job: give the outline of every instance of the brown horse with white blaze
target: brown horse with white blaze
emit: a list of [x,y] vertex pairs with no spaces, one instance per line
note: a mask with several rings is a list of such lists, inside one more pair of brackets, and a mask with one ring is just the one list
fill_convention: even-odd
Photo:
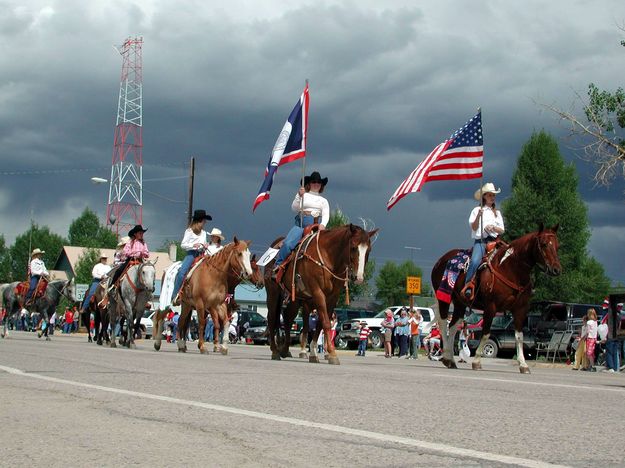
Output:
[[[508,245],[500,246],[484,267],[476,273],[478,283],[475,294],[474,307],[483,309],[483,334],[472,365],[473,370],[481,370],[481,358],[484,345],[489,338],[492,321],[497,311],[509,311],[513,314],[517,355],[521,374],[530,372],[525,360],[523,350],[523,335],[522,328],[527,316],[532,291],[531,274],[534,266],[538,266],[550,276],[558,276],[562,271],[558,255],[559,244],[557,235],[558,225],[546,230],[541,223],[538,231],[527,234],[513,241]],[[452,293],[452,299],[454,310],[447,334],[447,320],[450,304],[438,299],[439,313],[437,317],[443,341],[443,364],[449,368],[457,368],[452,352],[459,321],[463,317],[465,308],[469,305],[466,298],[461,294],[465,273],[461,273],[458,277]],[[448,261],[458,253],[459,249],[455,249],[442,256],[433,268],[431,277],[434,290],[438,290]]]
[[214,325],[214,351],[227,355],[227,345],[225,339],[223,344],[219,344],[219,333],[222,328],[227,331],[229,322],[225,300],[229,291],[228,278],[233,275],[242,279],[252,277],[251,255],[249,249],[250,241],[240,241],[235,236],[233,242],[228,244],[221,250],[201,263],[183,288],[181,298],[181,314],[178,325],[177,338],[179,352],[186,352],[186,334],[192,310],[197,310],[199,328],[198,347],[202,354],[207,352],[204,347],[204,335],[207,312],[211,314]]
[[[368,232],[358,226],[351,224],[317,232],[314,237],[300,253],[301,258],[287,265],[283,276],[286,292],[291,296],[291,288],[292,278],[296,277],[295,300],[289,302],[284,313],[283,322],[285,339],[278,344],[278,332],[281,326],[281,310],[283,299],[283,289],[271,277],[273,261],[265,267],[265,285],[267,292],[268,318],[268,334],[273,359],[278,360],[282,357],[290,357],[289,347],[290,343],[289,334],[291,326],[301,305],[305,308],[305,329],[308,311],[317,308],[320,326],[314,333],[313,342],[317,340],[322,328],[329,356],[327,361],[331,364],[340,364],[333,343],[330,339],[330,319],[341,293],[350,277],[355,276],[357,282],[363,282],[365,268],[371,248],[371,238],[378,230]],[[319,362],[315,346],[311,346],[309,362]],[[278,244],[280,238],[271,245]],[[298,252],[296,248],[294,255]]]

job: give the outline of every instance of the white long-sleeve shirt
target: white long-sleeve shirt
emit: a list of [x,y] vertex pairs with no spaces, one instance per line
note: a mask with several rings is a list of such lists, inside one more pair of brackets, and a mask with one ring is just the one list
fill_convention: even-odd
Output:
[[197,250],[196,244],[206,244],[207,240],[207,234],[205,230],[201,230],[200,234],[195,234],[191,228],[186,228],[181,244],[181,248],[187,250]]
[[[303,197],[303,211],[308,212],[314,217],[320,217],[319,223],[326,226],[329,221],[330,213],[330,209],[328,201],[318,193],[310,191],[305,193]],[[295,197],[292,203],[292,210],[297,213],[299,213],[301,206],[301,199],[298,192]]]
[[108,274],[111,269],[111,266],[107,264],[99,263],[93,267],[92,272],[92,278],[99,279],[101,279]]
[[215,244],[211,242],[207,247],[206,250],[206,254],[210,256],[214,255],[215,254],[224,248],[224,246],[223,245]]
[[483,212],[483,219],[479,214],[480,206],[473,208],[469,218],[469,226],[471,227],[476,218],[480,218],[477,229],[472,231],[472,239],[481,239],[489,236],[497,238],[499,234],[493,231],[483,230],[481,224],[483,221],[483,226],[486,227],[492,225],[500,228],[504,231],[504,222],[500,211],[497,209],[495,214],[491,208],[484,207]]
[[36,258],[37,259],[32,259],[30,265],[30,272],[32,276],[39,275],[46,275],[49,273],[48,272],[42,259]]

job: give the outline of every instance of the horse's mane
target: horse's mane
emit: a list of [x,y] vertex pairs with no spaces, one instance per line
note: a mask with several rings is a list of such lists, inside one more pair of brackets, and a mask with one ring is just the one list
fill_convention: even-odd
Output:
[[368,236],[365,230],[361,227],[357,225],[349,224],[343,225],[320,231],[325,236],[334,236],[339,237],[348,233],[351,237],[352,232],[352,228],[354,228],[358,234],[358,240],[362,242],[368,240]]
[[[541,232],[537,231],[533,231],[523,235],[511,241],[508,245],[514,250],[510,256],[514,256],[519,257],[523,254],[527,254],[531,245],[531,240],[537,237]],[[509,248],[502,248],[494,255],[493,260],[499,260],[506,252]],[[545,228],[542,232],[551,231]]]
[[[228,258],[227,257],[231,252],[231,251],[235,249],[237,245],[234,241],[223,246],[223,248],[213,255],[208,257],[204,262],[206,264],[219,265],[226,262]],[[239,244],[244,243],[247,247],[247,242],[239,240],[238,242]]]

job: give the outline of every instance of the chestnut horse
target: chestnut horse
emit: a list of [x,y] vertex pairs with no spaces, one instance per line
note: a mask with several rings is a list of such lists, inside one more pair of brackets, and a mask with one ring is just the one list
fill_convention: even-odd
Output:
[[[267,293],[268,317],[268,335],[273,359],[278,361],[282,357],[291,357],[289,350],[291,326],[300,307],[304,305],[304,328],[307,329],[307,315],[313,309],[317,309],[319,318],[318,324],[322,326],[329,356],[327,361],[331,364],[340,364],[333,344],[330,339],[330,319],[337,303],[339,296],[351,274],[355,274],[357,282],[363,283],[365,267],[371,248],[371,238],[378,230],[368,232],[358,226],[351,224],[330,229],[319,231],[301,254],[302,258],[298,260],[294,270],[294,263],[290,262],[286,267],[283,277],[287,293],[291,296],[291,280],[295,274],[296,282],[295,301],[289,302],[284,313],[283,329],[285,340],[278,343],[278,334],[281,324],[280,318],[283,299],[283,289],[271,277],[274,261],[270,262],[265,268],[265,285]],[[311,346],[309,362],[319,362],[315,346]],[[318,326],[314,333],[313,344],[317,341],[321,330]],[[271,246],[277,245],[281,239],[277,239]]]
[[[252,241],[241,241],[234,237],[234,241],[212,256],[205,259],[193,273],[181,291],[181,312],[178,324],[177,336],[178,352],[186,352],[186,337],[192,310],[197,310],[199,328],[198,347],[202,354],[208,353],[204,346],[204,336],[207,312],[210,312],[214,325],[214,351],[227,355],[227,345],[225,339],[223,345],[219,345],[219,333],[222,328],[227,331],[229,323],[225,300],[229,290],[228,285],[228,277],[232,275],[242,278],[249,278],[252,274],[249,246]],[[160,343],[162,336],[159,325],[154,346],[157,351],[160,347]]]
[[[476,272],[477,285],[474,302],[475,307],[483,309],[483,334],[472,365],[473,370],[481,369],[481,360],[484,344],[489,338],[492,321],[497,311],[511,311],[514,321],[516,348],[520,372],[529,374],[529,368],[525,360],[523,350],[523,325],[527,316],[532,289],[530,274],[534,266],[538,266],[550,276],[557,276],[562,272],[558,254],[559,243],[557,236],[558,225],[546,230],[541,223],[538,231],[527,234],[498,249],[485,267]],[[443,341],[443,364],[449,368],[457,368],[453,355],[453,348],[459,320],[463,317],[468,302],[461,293],[464,283],[464,271],[458,277],[452,293],[452,299],[454,310],[447,334],[447,319],[450,305],[438,299],[439,313],[437,317]],[[444,254],[433,267],[431,278],[434,291],[438,290],[448,261],[457,254],[458,248]]]

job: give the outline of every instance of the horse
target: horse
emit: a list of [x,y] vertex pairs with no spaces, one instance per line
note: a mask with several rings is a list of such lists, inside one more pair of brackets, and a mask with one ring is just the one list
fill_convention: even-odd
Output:
[[[523,325],[528,313],[530,299],[532,292],[531,273],[535,265],[551,276],[558,276],[562,270],[558,255],[559,244],[557,235],[558,225],[546,230],[541,222],[537,231],[527,234],[513,241],[508,245],[500,246],[488,261],[486,266],[476,272],[478,283],[473,304],[469,304],[468,300],[461,294],[465,273],[460,273],[455,283],[452,294],[454,309],[451,321],[448,326],[447,320],[450,304],[438,299],[439,311],[437,317],[443,341],[443,364],[449,368],[457,368],[453,355],[453,347],[458,324],[464,313],[465,307],[474,305],[484,310],[483,323],[483,334],[472,365],[473,370],[481,369],[481,358],[484,345],[489,338],[492,321],[497,311],[510,311],[514,319],[516,349],[520,373],[530,373],[524,357],[523,348]],[[438,290],[448,261],[454,257],[461,249],[454,249],[443,255],[433,267],[431,277],[434,290]]]
[[[36,312],[39,313],[44,320],[49,324],[49,318],[54,312],[60,301],[61,297],[65,297],[72,303],[76,302],[74,278],[70,280],[55,280],[49,282],[44,295],[35,299],[35,301],[26,307],[31,314]],[[4,337],[8,336],[7,322],[10,317],[20,312],[20,298],[15,294],[14,289],[20,282],[13,282],[3,289],[3,303],[6,310],[6,314],[3,323],[3,329],[0,336]]]
[[[300,307],[304,306],[304,329],[307,330],[307,316],[312,309],[317,309],[319,316],[318,324],[322,326],[327,347],[329,364],[340,364],[333,344],[330,339],[330,318],[338,301],[341,292],[349,280],[351,275],[355,275],[357,283],[363,283],[365,268],[371,248],[371,238],[377,233],[378,229],[368,232],[356,225],[350,224],[316,232],[306,247],[301,247],[301,252],[297,248],[293,255],[301,253],[302,258],[287,264],[282,278],[286,280],[285,291],[291,298],[295,295],[295,300],[290,300],[284,312],[284,340],[278,338],[278,332],[281,327],[281,311],[283,300],[283,289],[271,276],[275,260],[265,266],[265,286],[267,291],[268,321],[268,335],[273,360],[279,360],[285,357],[292,357],[289,351],[290,339],[290,328]],[[319,363],[315,346],[311,346],[309,362]],[[317,341],[320,331],[319,326],[314,334],[313,343]],[[271,244],[275,249],[282,238],[278,238]],[[302,333],[301,345],[303,349],[306,338]],[[298,286],[292,291],[292,278]],[[304,358],[307,354],[302,350],[300,357]]]
[[[108,283],[99,284],[87,307],[87,308],[83,314],[83,323],[87,323],[91,314],[94,314],[94,326],[93,339],[98,345],[102,345],[104,340],[105,341],[110,344],[110,338],[108,332],[109,321],[108,308],[101,303],[106,295],[106,291]],[[90,328],[89,331],[89,337],[88,342],[92,341]]]
[[206,323],[206,312],[210,312],[214,325],[214,352],[220,352],[225,355],[228,353],[227,340],[219,344],[219,333],[222,328],[226,334],[229,326],[229,320],[225,301],[229,290],[228,277],[232,275],[241,278],[248,278],[252,275],[251,256],[249,249],[251,242],[238,240],[235,235],[233,242],[228,244],[216,254],[205,259],[197,268],[183,287],[181,298],[181,312],[177,332],[177,343],[179,352],[186,352],[186,337],[192,309],[197,310],[199,329],[198,348],[202,354],[208,353],[204,346],[204,335]]
[[[130,265],[125,273],[121,276],[115,293],[109,295],[109,303],[107,308],[110,325],[114,328],[117,318],[120,313],[124,316],[128,325],[126,328],[126,336],[120,339],[120,343],[131,349],[135,349],[134,336],[134,323],[139,320],[145,310],[145,305],[151,298],[155,288],[155,263],[148,261],[134,263]],[[116,339],[114,331],[110,337],[110,347],[116,347]]]

